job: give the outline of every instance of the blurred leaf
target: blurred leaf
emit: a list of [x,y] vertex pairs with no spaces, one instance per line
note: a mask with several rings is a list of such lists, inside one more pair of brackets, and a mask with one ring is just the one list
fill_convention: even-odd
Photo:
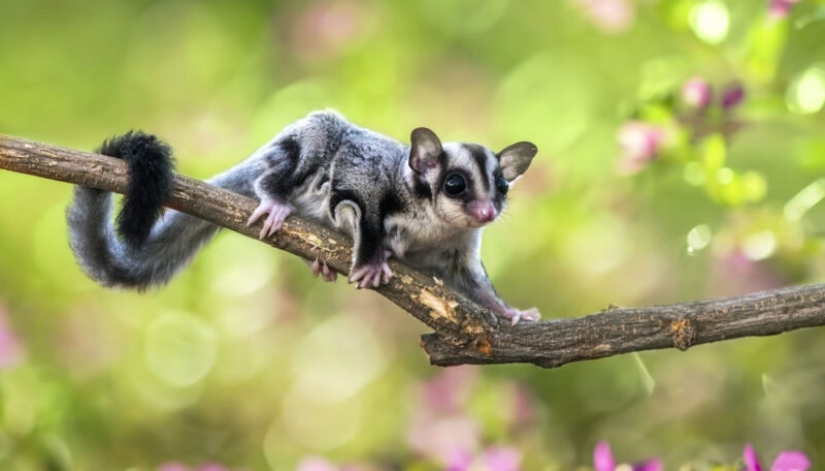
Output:
[[[725,140],[723,136],[719,134],[714,134],[709,136],[702,141],[701,152],[701,157],[704,164],[705,170],[709,175],[715,175],[716,178],[709,179],[709,181],[717,182],[720,170],[724,167],[727,153],[727,148]],[[718,182],[723,184],[725,182]]]
[[807,171],[818,172],[825,169],[825,138],[821,137],[809,137],[807,138],[798,140],[795,146],[795,154],[798,164]]
[[795,21],[794,26],[799,29],[807,27],[813,23],[821,21],[825,19],[825,6],[818,6],[813,12],[807,15],[803,16],[799,18]]
[[640,116],[642,120],[652,123],[665,124],[672,122],[674,115],[672,109],[665,106],[653,104],[649,104],[640,108]]
[[784,47],[787,35],[787,23],[782,21],[776,21],[765,16],[763,20],[753,25],[749,37],[749,45],[747,61],[748,70],[756,78],[763,81],[771,80],[775,73],[780,55]]
[[746,201],[751,203],[760,201],[766,196],[768,187],[767,179],[765,177],[762,173],[754,171],[747,171],[742,174],[742,178],[743,194]]

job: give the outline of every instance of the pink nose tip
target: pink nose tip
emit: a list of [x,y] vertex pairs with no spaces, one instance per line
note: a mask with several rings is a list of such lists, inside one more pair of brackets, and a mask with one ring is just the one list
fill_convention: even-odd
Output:
[[493,221],[496,217],[496,210],[492,202],[488,200],[486,201],[475,201],[470,204],[468,210],[469,208],[471,214],[478,222],[485,223]]

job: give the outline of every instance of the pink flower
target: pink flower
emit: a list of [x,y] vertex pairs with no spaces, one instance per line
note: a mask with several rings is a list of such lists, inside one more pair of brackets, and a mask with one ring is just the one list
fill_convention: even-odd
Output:
[[[783,451],[777,456],[769,471],[807,471],[810,467],[810,461],[804,453],[797,451]],[[743,453],[743,460],[747,471],[762,471],[762,467],[757,456],[755,451],[752,446],[749,444],[745,446]]]
[[508,426],[513,431],[524,430],[537,425],[539,413],[535,398],[529,389],[523,384],[516,382],[511,382],[503,384],[502,388],[505,395],[502,410]]
[[768,13],[769,17],[775,20],[779,20],[787,17],[790,13],[792,6],[800,0],[768,0]]
[[343,52],[348,47],[362,39],[371,30],[368,12],[361,2],[353,0],[323,0],[314,2],[305,2],[309,5],[300,13],[298,17],[291,20],[289,41],[297,51],[298,55],[319,59],[325,59],[334,57]]
[[630,0],[574,0],[574,2],[588,19],[599,29],[605,33],[612,34],[623,32],[631,26],[635,17],[635,9]]
[[230,471],[228,468],[218,463],[213,462],[205,463],[195,467],[191,467],[179,462],[166,462],[157,467],[157,471]]
[[479,455],[474,457],[468,453],[460,453],[453,456],[445,471],[520,471],[522,455],[519,451],[509,447],[493,447],[486,450]]
[[337,467],[323,458],[313,456],[304,458],[297,464],[295,471],[339,471]]
[[[593,463],[594,461],[594,471],[615,471],[616,467],[616,463],[611,451],[609,444],[603,441],[597,444],[594,450]],[[653,459],[646,461],[630,465],[633,471],[663,471],[663,465],[661,461],[657,459]]]
[[460,411],[467,397],[473,388],[480,371],[476,366],[459,366],[447,368],[437,377],[422,384],[422,396],[425,408],[438,412],[455,412]]
[[481,442],[481,426],[477,420],[464,414],[440,417],[424,413],[415,418],[408,433],[408,443],[413,450],[422,456],[442,464],[453,463],[457,456],[468,454],[480,448]]
[[25,355],[24,347],[21,342],[8,324],[5,308],[0,304],[0,370],[14,368],[23,362]]
[[361,465],[354,464],[350,464],[339,466],[335,465],[323,458],[315,456],[310,456],[302,459],[296,466],[295,471],[365,471],[373,468],[367,468]]
[[619,129],[617,137],[618,143],[621,153],[619,167],[620,173],[631,174],[639,171],[655,158],[664,141],[664,133],[663,129],[641,121],[631,121],[626,123]]
[[593,463],[594,471],[614,471],[616,466],[609,444],[606,442],[598,442],[594,450]]
[[189,467],[181,463],[177,462],[168,462],[162,464],[158,466],[157,471],[191,471]]
[[701,110],[707,107],[711,100],[711,88],[709,83],[705,80],[701,78],[695,77],[685,82],[682,87],[681,92],[682,101],[691,108],[694,109]]
[[480,370],[476,367],[463,366],[447,368],[437,377],[422,384],[419,390],[418,406],[414,410],[407,438],[408,442],[412,449],[420,455],[444,465],[451,463],[458,456],[472,453],[481,448],[481,426],[478,420],[466,412],[465,404]]

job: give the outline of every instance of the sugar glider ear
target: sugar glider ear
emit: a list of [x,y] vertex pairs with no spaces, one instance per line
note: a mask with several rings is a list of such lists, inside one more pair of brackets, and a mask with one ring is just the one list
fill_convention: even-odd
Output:
[[440,140],[433,131],[427,128],[421,127],[413,130],[411,134],[411,148],[409,160],[410,167],[418,174],[424,174],[427,170],[432,169],[438,166],[442,153],[442,146]]
[[537,152],[537,147],[533,144],[529,142],[518,142],[507,147],[497,154],[503,176],[508,182],[512,182],[520,176],[527,170],[531,163],[533,158]]

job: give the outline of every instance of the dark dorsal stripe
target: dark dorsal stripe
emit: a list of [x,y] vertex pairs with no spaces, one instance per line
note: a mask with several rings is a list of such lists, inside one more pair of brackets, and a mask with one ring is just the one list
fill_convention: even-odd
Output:
[[463,146],[470,154],[475,161],[480,175],[481,180],[479,183],[483,188],[485,193],[489,193],[491,186],[488,176],[487,164],[488,156],[486,150],[483,146],[476,144],[463,144]]

